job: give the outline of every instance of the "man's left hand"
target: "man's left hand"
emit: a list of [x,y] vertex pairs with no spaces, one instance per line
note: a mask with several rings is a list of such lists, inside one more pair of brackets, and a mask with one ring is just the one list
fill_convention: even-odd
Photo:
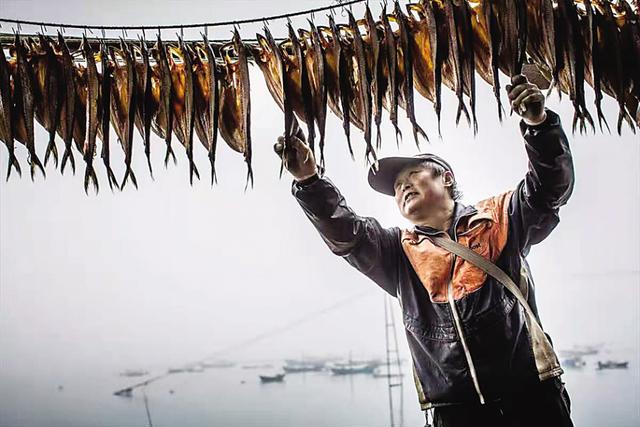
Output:
[[530,83],[525,75],[521,74],[516,74],[511,79],[511,84],[507,84],[506,88],[512,109],[529,125],[534,125],[542,123],[546,118],[546,113],[544,110],[545,97],[537,85]]

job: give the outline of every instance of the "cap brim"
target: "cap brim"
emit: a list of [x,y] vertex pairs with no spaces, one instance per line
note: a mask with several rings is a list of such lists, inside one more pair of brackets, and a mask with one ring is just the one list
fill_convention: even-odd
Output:
[[373,166],[369,168],[368,179],[369,185],[375,190],[386,195],[395,196],[394,183],[397,176],[406,166],[413,164],[418,164],[424,161],[426,159],[413,157],[387,157],[379,160],[378,165],[378,171],[374,170]]

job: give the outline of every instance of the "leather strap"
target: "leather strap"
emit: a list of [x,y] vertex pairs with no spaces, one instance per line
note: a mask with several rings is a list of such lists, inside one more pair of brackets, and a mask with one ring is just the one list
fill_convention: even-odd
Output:
[[517,300],[524,309],[530,320],[536,323],[537,327],[541,328],[531,308],[519,288],[506,273],[492,262],[465,246],[449,238],[450,237],[438,236],[429,236],[428,238],[436,245],[456,255],[473,264],[495,279],[505,287],[515,296]]

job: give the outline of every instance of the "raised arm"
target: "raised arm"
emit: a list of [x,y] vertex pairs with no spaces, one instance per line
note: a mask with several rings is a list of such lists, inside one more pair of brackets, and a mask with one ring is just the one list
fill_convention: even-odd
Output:
[[524,115],[519,127],[525,142],[525,147],[529,161],[526,176],[519,184],[511,199],[509,209],[510,232],[516,240],[521,253],[525,255],[529,252],[531,245],[541,242],[555,228],[559,221],[559,208],[567,202],[573,190],[574,182],[574,169],[568,140],[561,125],[560,117],[554,112],[544,107],[544,96],[536,86],[526,83],[527,88],[514,95],[510,94],[514,108],[520,108],[519,104],[527,104],[526,108],[534,115],[533,119]]
[[[285,160],[285,167],[295,176],[291,191],[307,216],[316,228],[327,245],[333,253],[342,257],[350,264],[366,275],[391,295],[397,296],[397,263],[401,253],[399,241],[399,228],[385,229],[374,218],[358,216],[348,207],[344,198],[332,182],[325,177],[318,177],[313,155],[305,143],[296,138],[292,138],[291,146]],[[276,152],[282,156],[282,141],[275,145]]]

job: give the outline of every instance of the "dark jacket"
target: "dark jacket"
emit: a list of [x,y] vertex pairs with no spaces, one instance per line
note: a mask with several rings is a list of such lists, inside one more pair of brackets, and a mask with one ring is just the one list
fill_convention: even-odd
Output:
[[[293,184],[292,192],[331,250],[370,278],[392,296],[397,297],[402,308],[404,325],[413,361],[415,381],[422,409],[444,405],[498,400],[505,394],[549,378],[558,377],[562,371],[547,336],[534,336],[531,323],[515,298],[502,285],[473,266],[435,246],[425,236],[439,232],[428,227],[417,227],[412,230],[382,227],[374,218],[357,216],[348,206],[337,188],[326,178],[313,177],[303,182]],[[528,126],[521,120],[520,127],[529,160],[529,169],[525,177],[514,190],[469,206],[456,202],[452,227],[448,233],[450,237],[489,258],[517,283],[537,316],[533,282],[525,258],[531,246],[543,240],[559,223],[558,209],[568,200],[573,188],[574,172],[568,141],[557,114],[547,108],[547,120],[538,126]]]

